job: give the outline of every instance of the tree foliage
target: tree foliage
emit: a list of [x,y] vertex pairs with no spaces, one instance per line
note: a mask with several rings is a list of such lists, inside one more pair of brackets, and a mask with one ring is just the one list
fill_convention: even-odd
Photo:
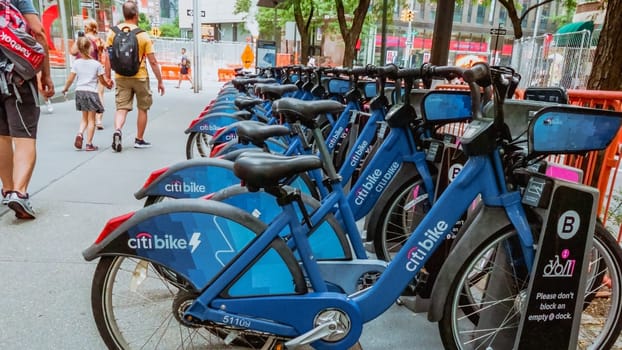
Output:
[[151,23],[149,19],[145,13],[141,13],[140,12],[139,17],[138,27],[147,32],[149,32],[151,29]]
[[[307,62],[311,46],[311,39],[314,28],[320,28],[324,34],[339,33],[342,38],[347,49],[344,53],[343,66],[351,66],[355,53],[353,49],[363,28],[370,5],[370,0],[285,0],[276,8],[259,8],[257,19],[259,25],[261,38],[280,38],[280,28],[284,28],[285,22],[294,21],[299,32],[301,45],[300,56],[303,63]],[[249,12],[252,0],[236,0],[235,13]],[[396,0],[402,3],[406,0]]]
[[160,36],[163,37],[172,37],[179,38],[180,36],[179,19],[175,18],[173,22],[174,23],[170,23],[162,24],[159,28],[161,33]]

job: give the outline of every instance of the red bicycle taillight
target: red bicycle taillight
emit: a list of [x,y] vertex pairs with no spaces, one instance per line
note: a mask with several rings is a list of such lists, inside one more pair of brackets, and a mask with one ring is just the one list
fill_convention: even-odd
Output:
[[106,238],[110,233],[116,229],[123,223],[129,219],[133,216],[135,212],[132,212],[119,216],[113,218],[108,221],[96,240],[94,244],[98,244]]
[[220,127],[222,128],[217,129],[215,133],[214,133],[212,138],[215,139],[221,135],[227,128],[228,127]]
[[196,118],[190,122],[190,124],[187,129],[192,129],[202,118],[202,116],[200,116]]
[[166,167],[154,171],[152,172],[143,185],[142,188],[146,188],[150,185],[159,177],[170,168]]
[[210,157],[214,157],[215,155],[219,153],[220,150],[224,148],[227,144],[228,143],[222,143],[213,147],[210,153]]

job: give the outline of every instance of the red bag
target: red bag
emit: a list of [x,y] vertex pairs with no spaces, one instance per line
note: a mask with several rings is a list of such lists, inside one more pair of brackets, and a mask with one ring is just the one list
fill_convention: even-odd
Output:
[[29,80],[35,77],[42,68],[45,54],[42,46],[31,36],[30,31],[24,18],[20,11],[7,0],[0,0],[0,50],[14,65],[12,71],[20,76],[23,80]]

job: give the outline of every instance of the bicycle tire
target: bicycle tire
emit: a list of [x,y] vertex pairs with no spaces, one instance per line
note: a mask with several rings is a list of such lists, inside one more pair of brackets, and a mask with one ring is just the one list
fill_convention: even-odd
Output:
[[203,157],[209,157],[211,149],[209,142],[211,135],[205,133],[193,131],[189,133],[186,144],[186,159],[193,159]]
[[[520,309],[516,310],[517,305],[529,283],[529,275],[524,271],[507,276],[507,285],[508,295],[501,299],[493,301],[484,308],[480,308],[474,303],[482,303],[475,300],[478,295],[490,297],[490,293],[486,293],[486,289],[479,290],[477,286],[486,286],[487,284],[482,276],[492,273],[490,256],[500,257],[498,261],[508,261],[508,251],[514,256],[520,258],[520,249],[496,249],[501,243],[505,247],[517,246],[518,240],[516,232],[510,227],[493,234],[488,240],[477,247],[465,262],[452,283],[439,325],[439,331],[445,349],[464,349],[485,348],[491,345],[488,340],[509,339],[507,344],[494,344],[494,348],[511,348],[520,317]],[[622,251],[609,232],[599,222],[595,230],[589,270],[597,271],[597,275],[607,277],[603,278],[591,278],[587,284],[589,289],[586,294],[584,310],[578,344],[578,349],[609,349],[614,346],[622,328],[621,292],[622,270]],[[479,318],[472,317],[472,313],[497,306],[504,307],[507,312],[503,317],[503,329],[488,325],[481,327],[490,330],[489,335],[483,333],[483,329],[473,329],[475,324],[479,323]],[[589,306],[598,300],[609,304],[604,321],[594,321],[595,316]],[[604,298],[596,295],[605,288],[610,288],[608,296]],[[482,279],[473,279],[473,275],[479,275]],[[607,285],[601,282],[606,280],[612,281]],[[504,337],[502,332],[513,332]],[[596,327],[603,325],[599,331],[595,331]],[[468,298],[464,291],[471,291]],[[502,282],[497,280],[497,284]]]
[[[381,260],[391,261],[393,256],[397,253],[414,230],[414,229],[429,210],[431,206],[428,200],[428,194],[424,187],[423,182],[419,176],[415,176],[403,183],[398,189],[387,195],[389,198],[387,201],[379,200],[380,205],[378,210],[371,214],[367,227],[367,232],[374,233],[373,241],[376,256]],[[416,198],[411,197],[416,187],[418,187]],[[409,215],[405,215],[405,209],[410,212]]]

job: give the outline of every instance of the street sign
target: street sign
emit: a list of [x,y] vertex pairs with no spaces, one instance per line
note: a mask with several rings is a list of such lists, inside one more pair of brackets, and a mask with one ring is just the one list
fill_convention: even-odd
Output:
[[504,42],[504,36],[506,35],[507,31],[506,29],[501,27],[501,25],[498,26],[500,27],[490,29],[491,39],[491,50],[494,51],[502,51]]
[[241,56],[242,64],[243,68],[248,69],[250,68],[254,60],[254,55],[252,50],[249,44],[247,44],[244,49]]
[[159,28],[157,27],[153,27],[151,30],[151,35],[155,37],[159,37],[161,34],[161,32]]
[[507,31],[505,28],[493,28],[490,30],[490,34],[493,35],[506,35]]
[[100,5],[99,1],[91,1],[85,0],[87,1],[80,1],[80,7],[83,8],[91,8],[100,9]]

